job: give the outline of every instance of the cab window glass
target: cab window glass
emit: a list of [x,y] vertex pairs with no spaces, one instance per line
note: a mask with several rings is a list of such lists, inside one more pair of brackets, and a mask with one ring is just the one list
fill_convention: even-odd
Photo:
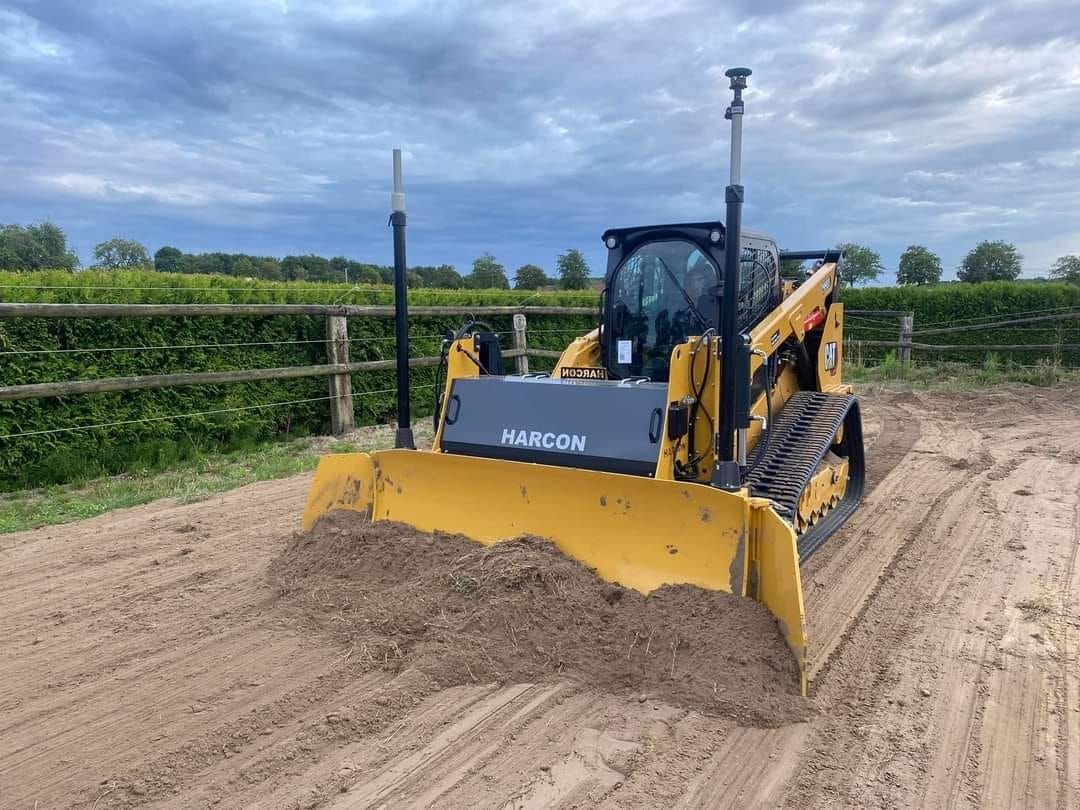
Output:
[[667,240],[644,244],[626,258],[616,272],[609,290],[612,309],[611,339],[607,340],[608,367],[620,377],[645,376],[657,381],[667,381],[672,349],[692,335],[700,335],[708,328],[716,328],[719,314],[718,308],[719,276],[716,266],[692,243],[681,240]]

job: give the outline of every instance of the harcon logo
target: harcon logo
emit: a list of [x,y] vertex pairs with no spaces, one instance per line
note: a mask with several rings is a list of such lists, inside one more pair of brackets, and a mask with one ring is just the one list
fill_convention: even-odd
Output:
[[573,452],[585,452],[586,444],[586,435],[521,430],[508,428],[502,430],[501,444],[507,445],[545,449],[569,450]]

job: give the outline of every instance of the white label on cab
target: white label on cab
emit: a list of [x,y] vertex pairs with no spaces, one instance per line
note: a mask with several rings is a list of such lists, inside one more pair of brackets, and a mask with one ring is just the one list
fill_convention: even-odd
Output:
[[628,340],[617,340],[617,349],[618,363],[623,364],[630,364],[632,361],[632,341]]

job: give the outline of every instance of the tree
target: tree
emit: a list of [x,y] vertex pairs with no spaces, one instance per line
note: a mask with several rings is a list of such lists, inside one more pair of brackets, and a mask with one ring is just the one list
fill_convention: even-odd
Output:
[[261,279],[273,281],[281,281],[285,279],[281,269],[280,264],[275,258],[266,258],[258,262],[256,268],[257,276]]
[[256,274],[256,268],[254,262],[247,256],[240,255],[232,264],[231,269],[231,275],[242,278],[253,278]]
[[280,268],[285,280],[289,281],[300,280],[305,280],[307,276],[305,268],[300,257],[290,255],[283,258],[280,263]]
[[1054,263],[1050,270],[1050,278],[1059,279],[1070,282],[1080,284],[1080,255],[1070,254],[1058,258]]
[[[350,282],[361,284],[378,284],[382,283],[382,277],[380,273],[380,268],[371,264],[367,264],[351,260],[346,260],[348,278]],[[334,260],[331,260],[331,266],[334,267]],[[340,261],[337,267],[340,270]]]
[[30,271],[48,269],[74,270],[79,264],[78,258],[74,252],[68,250],[64,232],[53,223],[46,221],[36,226],[0,225],[0,269],[14,271]]
[[902,285],[917,285],[938,283],[941,279],[942,271],[940,258],[926,247],[919,245],[911,245],[902,254],[899,261],[897,276],[897,284]]
[[466,286],[466,281],[456,270],[453,266],[444,264],[435,268],[430,277],[430,285],[434,287],[443,288],[459,289]]
[[181,272],[184,255],[179,249],[171,246],[164,246],[155,252],[153,259],[155,269],[159,272],[171,272],[169,273]]
[[218,252],[188,255],[184,257],[184,262],[190,272],[198,274],[211,274],[224,275],[228,274],[228,264],[226,254]]
[[349,272],[351,263],[349,260],[342,256],[338,256],[331,259],[329,263],[329,268],[331,275],[331,280],[347,282],[351,281],[355,282],[358,280],[355,275]]
[[95,260],[98,265],[107,269],[125,269],[147,267],[151,267],[151,259],[145,247],[137,241],[116,237],[96,245],[94,249]]
[[790,259],[788,260],[781,260],[780,265],[780,274],[783,279],[794,280],[804,280],[806,277],[805,264],[803,261]]
[[1013,244],[1002,241],[982,241],[966,255],[957,274],[960,281],[972,283],[997,280],[1014,280],[1020,275],[1022,268],[1022,257]]
[[333,274],[329,260],[323,257],[311,254],[301,257],[307,274],[306,278],[311,281],[339,281],[343,279]]
[[542,268],[532,264],[527,264],[518,268],[515,274],[514,288],[522,290],[537,290],[549,284],[549,280]]
[[377,285],[381,283],[381,277],[378,270],[371,266],[363,266],[354,274],[353,281],[356,283],[368,285]]
[[846,286],[853,286],[861,281],[874,280],[884,269],[880,255],[871,249],[854,243],[847,243],[838,245],[838,249],[844,251],[845,256],[840,269],[840,283]]
[[27,230],[31,236],[43,249],[46,262],[49,269],[60,269],[73,270],[78,264],[78,259],[76,255],[67,249],[66,236],[58,226],[48,221],[45,221],[36,226],[28,226]]
[[578,249],[569,249],[559,256],[556,263],[556,267],[560,280],[560,287],[564,290],[576,290],[589,289],[589,268],[585,259]]
[[496,261],[492,254],[486,252],[481,256],[474,260],[472,272],[467,280],[468,286],[474,289],[487,289],[491,288],[506,289],[510,288],[509,282],[506,276],[504,266]]

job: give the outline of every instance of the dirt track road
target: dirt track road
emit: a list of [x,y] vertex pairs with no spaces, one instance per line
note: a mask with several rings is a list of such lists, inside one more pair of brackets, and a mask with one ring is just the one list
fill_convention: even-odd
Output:
[[859,514],[803,570],[813,661],[812,699],[819,712],[813,721],[774,729],[747,728],[638,698],[595,694],[565,683],[454,687],[411,701],[413,673],[359,675],[341,649],[320,638],[306,637],[277,611],[265,570],[299,520],[307,477],[255,485],[188,506],[160,502],[77,524],[0,537],[0,802],[6,808],[204,807],[772,807],[1079,807],[1080,803],[1080,420],[1079,389],[1051,391],[1015,388],[976,394],[876,394],[865,399],[872,490]]

